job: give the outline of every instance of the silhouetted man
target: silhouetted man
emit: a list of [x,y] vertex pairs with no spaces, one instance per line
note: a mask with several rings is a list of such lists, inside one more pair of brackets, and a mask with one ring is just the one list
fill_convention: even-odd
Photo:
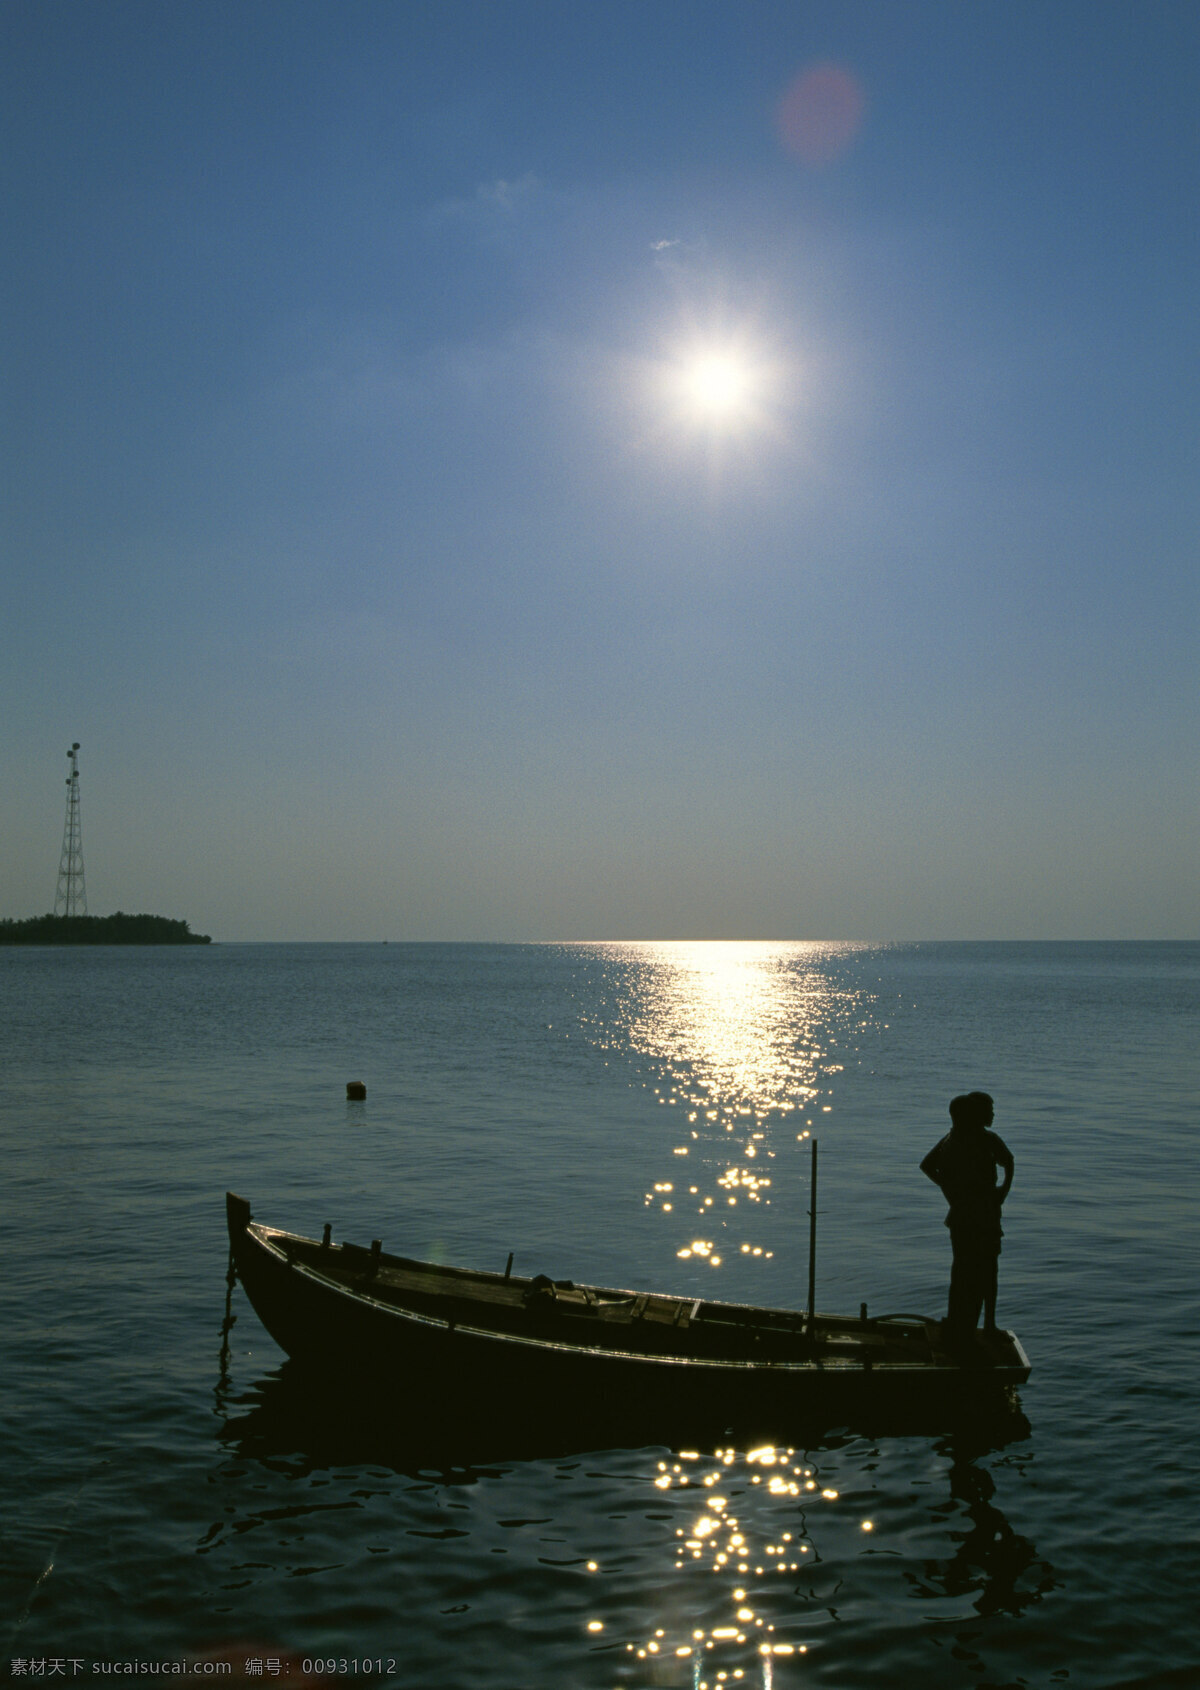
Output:
[[[952,1342],[969,1342],[983,1308],[985,1333],[994,1333],[998,1264],[1002,1238],[1001,1207],[1013,1183],[1014,1160],[1003,1140],[990,1129],[994,1116],[993,1099],[986,1093],[974,1092],[953,1098],[949,1105],[952,1129],[921,1162],[921,1169],[943,1192],[950,1206],[945,1224],[950,1229],[953,1255],[946,1331]],[[996,1170],[1003,1169],[1003,1181],[997,1185]]]

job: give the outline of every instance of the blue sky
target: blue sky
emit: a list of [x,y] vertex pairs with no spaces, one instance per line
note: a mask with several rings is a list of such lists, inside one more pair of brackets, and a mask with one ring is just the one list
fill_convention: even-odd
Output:
[[[3,12],[3,464],[0,706],[2,914],[33,915],[53,903],[68,744],[80,740],[89,908],[156,909],[226,939],[450,938],[1197,937],[1197,83],[1200,11],[1193,3],[696,3],[122,3],[10,0]],[[735,390],[715,400],[695,380],[716,358]]]

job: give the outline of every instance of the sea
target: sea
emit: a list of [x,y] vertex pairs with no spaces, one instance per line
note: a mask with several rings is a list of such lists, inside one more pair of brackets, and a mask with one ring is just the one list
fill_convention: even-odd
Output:
[[[409,1690],[906,1690],[1200,1685],[1200,1277],[1197,1254],[1200,945],[1188,943],[583,943],[303,944],[0,950],[0,1125],[4,1172],[0,1627],[11,1681],[183,1675],[291,1685],[357,1680]],[[391,1402],[368,1401],[353,1380],[298,1377],[228,1277],[224,1193],[233,1188],[269,1223],[458,1264],[618,1286],[802,1308],[807,1296],[811,1145],[818,1142],[816,1306],[830,1312],[944,1312],[950,1253],[942,1199],[918,1165],[946,1129],[952,1095],[986,1089],[1017,1171],[1005,1212],[998,1315],[1029,1352],[1032,1376],[1001,1412],[925,1425],[777,1425],[608,1440],[535,1403],[474,1404],[474,1430],[423,1421],[420,1376]]]

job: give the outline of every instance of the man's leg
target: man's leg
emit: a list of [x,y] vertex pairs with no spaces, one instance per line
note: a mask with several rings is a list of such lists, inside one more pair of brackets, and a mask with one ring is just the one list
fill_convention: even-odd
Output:
[[948,1307],[948,1327],[953,1337],[967,1338],[975,1331],[983,1304],[986,1286],[985,1268],[976,1243],[972,1238],[955,1237],[952,1231],[953,1256]]
[[997,1332],[996,1319],[996,1311],[999,1251],[991,1256],[984,1267],[983,1292],[984,1330],[990,1334]]

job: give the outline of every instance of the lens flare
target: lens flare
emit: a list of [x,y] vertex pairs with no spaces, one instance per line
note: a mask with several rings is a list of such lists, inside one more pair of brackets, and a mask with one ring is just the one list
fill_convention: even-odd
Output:
[[852,145],[859,131],[865,111],[866,99],[862,86],[852,72],[837,64],[826,62],[812,65],[795,77],[783,94],[776,111],[777,130],[784,148],[810,167],[819,167],[830,163]]

